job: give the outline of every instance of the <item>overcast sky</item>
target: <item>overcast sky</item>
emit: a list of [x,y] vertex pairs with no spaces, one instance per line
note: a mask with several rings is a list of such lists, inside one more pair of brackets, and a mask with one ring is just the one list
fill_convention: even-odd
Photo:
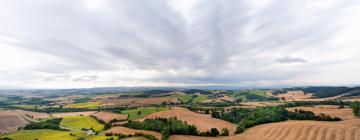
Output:
[[287,85],[296,86],[319,85],[360,85],[360,1],[356,0],[206,0],[71,0],[0,0],[0,88],[70,88],[116,86],[166,86],[211,85],[264,86],[278,86]]

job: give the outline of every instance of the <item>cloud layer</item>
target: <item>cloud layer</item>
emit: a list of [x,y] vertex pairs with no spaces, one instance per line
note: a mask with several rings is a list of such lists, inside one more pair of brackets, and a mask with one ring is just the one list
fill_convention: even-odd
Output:
[[182,1],[168,0],[153,0],[149,1],[139,0],[82,0],[66,1],[56,0],[52,1],[44,0],[25,1],[15,0],[2,0],[0,4],[0,87],[64,88],[79,87],[122,86],[165,86],[188,85],[233,85],[256,86],[301,85],[351,85],[360,83],[360,47],[360,43],[357,38],[360,34],[360,3],[356,1],[326,0],[283,1],[275,0],[258,1],[248,0],[243,1],[231,0],[226,1],[208,0],[186,0]]

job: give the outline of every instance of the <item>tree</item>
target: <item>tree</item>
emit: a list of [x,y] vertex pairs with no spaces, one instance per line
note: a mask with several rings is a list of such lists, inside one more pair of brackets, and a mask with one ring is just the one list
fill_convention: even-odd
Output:
[[239,134],[243,132],[244,132],[245,128],[245,127],[241,122],[236,128],[235,134]]
[[227,128],[223,128],[221,131],[222,131],[221,134],[221,136],[229,136],[229,130]]
[[219,131],[215,128],[211,128],[210,131],[211,136],[215,136],[219,135]]

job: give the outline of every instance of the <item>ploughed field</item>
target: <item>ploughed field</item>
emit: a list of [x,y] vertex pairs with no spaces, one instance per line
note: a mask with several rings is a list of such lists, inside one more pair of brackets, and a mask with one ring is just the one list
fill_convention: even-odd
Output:
[[343,119],[341,120],[353,119],[357,117],[353,114],[353,110],[350,108],[339,108],[339,106],[333,105],[318,105],[316,106],[303,106],[299,107],[287,108],[288,111],[292,111],[299,110],[310,111],[318,115],[322,113],[323,114],[333,117],[337,117]]
[[8,110],[6,111],[0,111],[0,134],[4,134],[11,133],[17,131],[18,127],[22,127],[29,123],[22,117],[22,115],[17,112]]
[[169,140],[232,140],[292,140],[360,140],[360,119],[353,119],[349,120],[335,122],[307,121],[289,121],[276,123],[272,123],[260,125],[251,128],[247,130],[241,134],[225,137],[203,137],[195,136],[175,135],[171,136]]

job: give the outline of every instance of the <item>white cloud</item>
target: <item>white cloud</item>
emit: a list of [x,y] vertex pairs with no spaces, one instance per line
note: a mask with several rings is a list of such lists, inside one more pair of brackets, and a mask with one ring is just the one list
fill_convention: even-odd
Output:
[[358,80],[360,44],[358,38],[360,31],[359,25],[360,3],[356,1],[325,0],[285,1],[274,0],[258,1],[249,0],[245,1],[189,0],[179,1],[171,0],[167,1],[157,0],[148,1],[132,0],[95,0],[55,1],[39,0],[26,2],[18,0],[2,0],[0,4],[0,86],[6,87],[64,88],[81,87],[116,86],[148,86],[203,85],[213,84],[258,86],[297,85],[341,85],[360,84]]

